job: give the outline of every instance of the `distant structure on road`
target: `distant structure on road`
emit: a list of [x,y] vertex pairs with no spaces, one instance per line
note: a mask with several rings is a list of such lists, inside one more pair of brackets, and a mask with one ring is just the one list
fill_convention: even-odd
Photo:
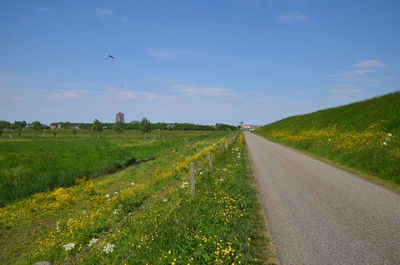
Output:
[[116,123],[120,122],[123,123],[124,123],[124,113],[120,112],[119,111],[116,115]]
[[254,125],[245,125],[242,123],[241,122],[240,128],[241,130],[252,131],[258,127]]

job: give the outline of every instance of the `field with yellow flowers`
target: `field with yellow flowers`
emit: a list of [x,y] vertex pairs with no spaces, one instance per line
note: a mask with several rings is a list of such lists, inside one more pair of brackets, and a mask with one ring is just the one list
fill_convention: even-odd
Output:
[[396,187],[400,187],[400,92],[399,92],[344,106],[320,111],[309,114],[290,117],[265,126],[258,129],[256,133],[271,140],[282,143],[318,156],[383,180]]
[[[79,179],[70,187],[58,187],[48,192],[36,193],[25,198],[10,203],[0,209],[0,264],[33,264],[40,261],[47,261],[53,264],[265,264],[274,259],[268,240],[264,235],[264,223],[260,213],[252,176],[247,159],[243,136],[234,133],[214,135],[208,137],[196,138],[151,160],[129,166],[114,173],[93,178]],[[196,188],[195,195],[191,197],[188,167],[191,162],[195,163]],[[213,164],[211,169],[207,156],[210,152]]]

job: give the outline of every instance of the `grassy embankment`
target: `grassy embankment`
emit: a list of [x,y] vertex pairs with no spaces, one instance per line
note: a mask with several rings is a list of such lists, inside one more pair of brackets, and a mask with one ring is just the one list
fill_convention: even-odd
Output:
[[274,141],[279,142],[322,158],[338,165],[343,165],[347,168],[354,169],[363,176],[398,192],[400,192],[400,92],[394,93],[339,107],[327,109],[304,115],[294,116],[269,124],[257,129],[255,133]]
[[[130,164],[145,160],[151,159],[158,155],[183,146],[188,143],[206,137],[224,134],[223,132],[204,134],[206,133],[190,132],[174,134],[170,133],[168,138],[154,140],[150,138],[138,140],[113,138],[82,138],[72,137],[68,134],[62,137],[48,137],[44,138],[37,134],[34,138],[21,137],[9,139],[5,135],[0,142],[0,207],[5,205],[11,201],[25,197],[37,192],[49,191],[57,187],[67,187],[73,185],[77,179],[86,178],[92,178],[113,171]],[[128,136],[128,133],[115,135],[117,137]]]
[[[250,170],[249,169],[241,135],[238,140],[226,151],[222,151],[220,143],[224,146],[225,139],[209,139],[189,145],[178,151],[148,162],[129,167],[114,174],[87,181],[66,189],[60,188],[53,191],[36,195],[1,209],[2,230],[1,247],[4,251],[0,259],[4,264],[13,263],[31,264],[40,260],[47,260],[55,264],[61,264],[78,255],[76,262],[80,264],[216,264],[263,264],[267,262],[266,256],[272,255],[264,245],[268,243],[263,234],[263,221],[260,216]],[[191,161],[196,162],[196,173],[197,177],[196,196],[193,200],[189,194],[187,167]],[[210,150],[213,154],[214,169],[210,174],[204,157]]]

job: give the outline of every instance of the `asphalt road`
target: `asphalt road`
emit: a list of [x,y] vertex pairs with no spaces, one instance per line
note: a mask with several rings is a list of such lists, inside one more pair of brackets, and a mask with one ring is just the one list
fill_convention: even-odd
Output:
[[276,246],[278,257],[282,265],[296,264],[318,265],[341,264],[400,264],[400,195],[396,194],[381,187],[322,162],[274,143],[252,134],[246,132],[245,137],[268,220],[271,236]]

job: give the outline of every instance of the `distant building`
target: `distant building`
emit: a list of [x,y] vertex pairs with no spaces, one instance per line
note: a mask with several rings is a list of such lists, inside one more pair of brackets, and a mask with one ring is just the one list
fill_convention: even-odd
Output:
[[241,127],[239,127],[243,130],[253,131],[256,127],[255,125],[247,125],[241,124]]
[[119,122],[124,123],[124,113],[120,112],[119,111],[116,115],[116,123]]

